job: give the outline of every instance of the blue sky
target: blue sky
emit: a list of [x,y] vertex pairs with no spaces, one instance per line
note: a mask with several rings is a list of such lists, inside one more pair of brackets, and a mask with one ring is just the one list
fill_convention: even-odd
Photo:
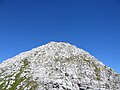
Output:
[[77,46],[78,47],[82,48],[87,51],[93,55],[101,61],[108,66],[112,67],[116,71],[120,73],[120,40],[120,1],[118,0],[0,0],[0,62],[16,55],[20,53],[21,52],[29,50],[33,48],[47,43],[51,41],[61,41],[68,42]]

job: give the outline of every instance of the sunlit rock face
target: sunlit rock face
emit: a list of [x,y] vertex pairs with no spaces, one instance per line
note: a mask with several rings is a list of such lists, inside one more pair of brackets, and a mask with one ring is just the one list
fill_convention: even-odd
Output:
[[68,43],[60,42],[51,42],[47,44],[36,48],[35,48],[30,51],[24,52],[14,57],[7,60],[0,64],[0,90],[120,90],[120,75],[118,74],[110,68],[106,66],[101,62],[96,59],[96,58],[92,56],[87,52],[83,50],[78,48],[75,46]]

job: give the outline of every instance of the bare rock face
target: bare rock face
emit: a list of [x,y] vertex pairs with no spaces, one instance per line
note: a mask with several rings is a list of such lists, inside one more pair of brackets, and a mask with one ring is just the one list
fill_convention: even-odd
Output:
[[110,68],[106,66],[95,58],[85,51],[67,43],[59,42],[51,42],[47,44],[31,50],[31,51],[24,52],[14,57],[7,60],[0,64],[0,90],[120,90],[120,75],[118,74]]

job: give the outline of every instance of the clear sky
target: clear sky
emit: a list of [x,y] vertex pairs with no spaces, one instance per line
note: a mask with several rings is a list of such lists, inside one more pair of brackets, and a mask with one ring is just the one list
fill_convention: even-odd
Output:
[[0,62],[16,55],[20,53],[21,52],[29,50],[35,47],[37,47],[43,44],[45,44],[51,41],[62,41],[70,43],[75,45],[78,47],[82,48],[87,51],[93,55],[101,61],[108,66],[112,68],[116,71],[120,73],[120,0],[0,0]]

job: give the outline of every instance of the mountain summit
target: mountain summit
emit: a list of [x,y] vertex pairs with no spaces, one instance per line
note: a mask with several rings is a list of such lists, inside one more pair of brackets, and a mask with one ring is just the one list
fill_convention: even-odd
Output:
[[87,52],[72,45],[68,43],[60,42],[51,42],[47,44],[31,50],[31,51],[24,52],[16,56],[5,61],[0,64],[0,90],[120,90],[120,75],[118,74],[110,68],[106,66],[101,62]]

